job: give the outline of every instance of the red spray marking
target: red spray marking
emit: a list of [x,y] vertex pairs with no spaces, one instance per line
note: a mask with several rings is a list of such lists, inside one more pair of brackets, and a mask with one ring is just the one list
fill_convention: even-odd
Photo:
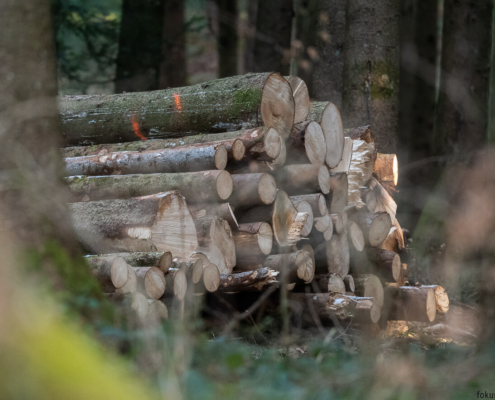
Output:
[[181,105],[180,96],[178,94],[174,94],[175,104],[177,110],[181,110],[182,106]]
[[138,123],[136,120],[134,115],[131,116],[131,120],[133,127],[134,133],[141,139],[145,141],[148,139],[142,135],[140,131]]

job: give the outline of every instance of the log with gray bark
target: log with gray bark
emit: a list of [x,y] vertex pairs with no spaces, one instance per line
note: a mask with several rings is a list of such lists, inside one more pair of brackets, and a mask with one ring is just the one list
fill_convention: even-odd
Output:
[[220,285],[218,291],[223,292],[233,292],[260,291],[273,284],[278,284],[277,277],[280,273],[269,268],[259,268],[255,270],[229,274],[223,274],[220,278]]
[[277,189],[275,179],[270,174],[262,173],[255,173],[251,174],[235,174],[231,176],[233,184],[233,192],[229,199],[229,203],[238,208],[249,208],[254,206],[271,204],[275,201]]
[[351,251],[350,256],[351,264],[351,270],[353,274],[365,274],[370,273],[375,274],[387,282],[398,282],[401,277],[401,269],[402,269],[400,257],[397,253],[377,248],[367,248],[365,252]]
[[216,142],[179,147],[171,149],[151,150],[140,152],[134,151],[109,153],[102,155],[69,158],[65,158],[66,176],[85,175],[90,175],[94,176],[107,175],[143,174],[162,173],[192,172],[218,169],[224,170],[228,161],[228,155],[226,147],[220,142]]
[[320,193],[313,193],[315,194],[299,195],[289,196],[292,202],[296,207],[299,202],[304,201],[308,203],[311,207],[314,217],[316,218],[324,216],[328,214],[328,211],[325,196]]
[[303,164],[311,163],[312,164],[322,165],[325,163],[326,149],[325,137],[320,125],[314,121],[303,121],[293,126],[288,142],[289,152],[289,159],[290,163]]
[[106,95],[63,96],[59,98],[60,123],[62,132],[68,145],[80,145],[104,143],[116,143],[150,139],[171,138],[206,133],[234,131],[241,129],[255,128],[261,125],[275,128],[280,135],[287,139],[294,121],[294,100],[290,86],[284,78],[277,73],[260,73],[226,78],[185,87],[147,92]]
[[386,300],[384,314],[388,320],[397,320],[423,322],[431,322],[435,319],[437,310],[435,292],[433,288],[421,287],[404,286],[400,287],[386,287]]
[[365,125],[367,126],[363,126],[355,128],[349,128],[344,130],[344,133],[345,137],[349,137],[353,140],[363,140],[367,143],[371,143],[374,142],[374,137],[371,131],[371,129],[370,125]]
[[363,232],[366,244],[373,247],[380,246],[388,236],[392,223],[389,214],[385,212],[370,213],[368,212],[355,212],[350,216],[351,220],[355,222]]
[[366,297],[373,297],[376,301],[379,306],[382,307],[384,303],[384,290],[381,282],[375,275],[369,274],[364,275],[353,276],[354,280],[355,289],[355,293],[359,296]]
[[234,238],[236,254],[237,258],[264,256],[271,254],[273,243],[273,232],[271,226],[265,222],[256,222],[252,223],[240,224],[238,229],[234,231]]
[[300,164],[296,165],[286,165],[273,172],[279,186],[290,195],[312,194],[322,192],[320,193],[327,194],[330,190],[330,175],[327,167],[314,164]]
[[171,252],[168,251],[164,252],[133,252],[117,253],[85,256],[85,259],[92,268],[106,268],[111,267],[118,258],[122,259],[129,265],[133,267],[146,267],[153,266],[158,268],[164,272],[164,273],[171,267],[173,258]]
[[318,290],[317,293],[338,293],[345,294],[346,290],[343,279],[339,275],[335,274],[316,274],[313,279],[312,286]]
[[154,195],[123,200],[109,200],[75,203],[69,205],[72,216],[74,229],[80,242],[89,254],[102,254],[116,252],[133,252],[172,251],[175,257],[187,258],[198,248],[198,241],[194,222],[188,209],[184,197],[177,192],[166,192]]
[[74,202],[113,199],[123,199],[149,195],[166,191],[178,190],[186,198],[188,203],[221,202],[229,198],[233,190],[233,182],[230,174],[223,170],[210,170],[210,171],[176,173],[157,174],[141,174],[98,176],[74,176],[66,178],[71,194],[70,201]]

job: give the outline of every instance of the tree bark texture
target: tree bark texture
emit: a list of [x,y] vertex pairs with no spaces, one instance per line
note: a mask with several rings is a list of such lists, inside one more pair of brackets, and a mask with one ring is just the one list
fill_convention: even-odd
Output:
[[85,256],[85,259],[92,268],[110,268],[116,259],[122,259],[129,265],[133,267],[147,267],[154,266],[165,272],[172,266],[172,253],[167,251],[168,252],[135,252],[117,253]]
[[261,291],[267,286],[278,283],[276,278],[280,273],[269,268],[260,268],[253,271],[249,271],[231,274],[223,274],[220,278],[220,285],[218,291],[223,292],[234,292],[257,291]]
[[347,127],[371,125],[376,133],[375,140],[378,150],[383,153],[396,153],[397,147],[398,122],[399,64],[399,31],[400,1],[396,0],[385,1],[377,0],[372,1],[364,0],[348,0],[346,8],[346,38],[344,54],[344,79],[343,112]]

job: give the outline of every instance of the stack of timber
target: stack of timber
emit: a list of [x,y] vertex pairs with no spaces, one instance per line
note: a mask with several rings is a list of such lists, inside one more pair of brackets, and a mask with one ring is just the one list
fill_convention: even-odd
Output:
[[74,227],[96,277],[111,300],[128,304],[142,320],[159,320],[168,318],[167,302],[175,298],[183,307],[190,297],[213,292],[238,293],[288,289],[291,308],[307,322],[335,323],[336,319],[371,325],[387,319],[433,320],[436,310],[448,310],[448,297],[441,287],[409,288],[405,286],[407,269],[399,257],[405,246],[401,228],[396,218],[397,207],[392,197],[398,180],[398,165],[396,156],[377,154],[370,126],[344,130],[339,110],[331,102],[311,102],[304,82],[299,77],[283,77],[277,73],[257,73],[217,80],[187,87],[140,93],[60,97],[59,103],[61,127],[67,147],[63,149]]

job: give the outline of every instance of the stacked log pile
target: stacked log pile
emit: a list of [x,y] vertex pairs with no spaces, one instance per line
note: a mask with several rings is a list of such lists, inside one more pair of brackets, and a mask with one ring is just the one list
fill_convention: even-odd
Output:
[[338,107],[329,102],[310,102],[305,82],[296,77],[283,77],[277,73],[261,73],[222,79],[187,87],[142,93],[61,97],[60,102],[61,126],[67,142],[64,154],[74,227],[96,277],[109,297],[118,302],[128,302],[140,317],[168,318],[167,299],[177,299],[184,306],[188,294],[261,292],[274,287],[287,289],[294,313],[307,322],[349,320],[362,324],[376,324],[391,318],[432,322],[436,313],[448,311],[448,298],[441,287],[406,287],[407,269],[399,257],[405,246],[402,231],[396,217],[397,206],[392,198],[399,177],[396,156],[377,154],[370,126],[344,131]]

